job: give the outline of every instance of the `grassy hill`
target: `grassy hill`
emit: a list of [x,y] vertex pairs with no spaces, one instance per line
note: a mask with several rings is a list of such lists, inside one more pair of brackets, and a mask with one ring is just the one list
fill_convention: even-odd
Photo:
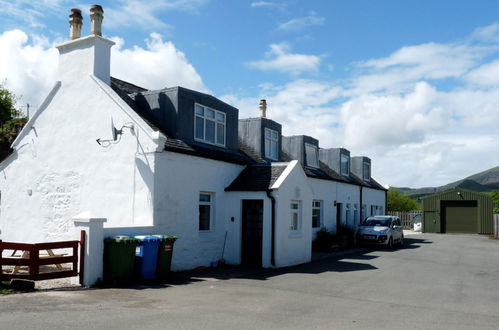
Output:
[[416,198],[442,191],[455,188],[461,188],[479,192],[489,192],[493,190],[499,190],[499,166],[487,170],[470,176],[465,178],[442,186],[436,187],[411,188],[405,187],[392,187],[399,190],[403,193],[410,196],[412,198]]

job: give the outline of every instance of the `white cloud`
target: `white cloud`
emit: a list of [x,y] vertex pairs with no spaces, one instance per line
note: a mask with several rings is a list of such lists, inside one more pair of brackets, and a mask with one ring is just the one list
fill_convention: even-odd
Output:
[[287,43],[281,43],[279,44],[272,44],[269,46],[270,50],[265,55],[265,59],[263,60],[248,62],[247,65],[254,68],[264,71],[278,71],[295,75],[306,72],[317,72],[321,61],[320,56],[301,54],[296,54],[290,53],[291,49],[290,45]]
[[466,77],[467,81],[473,84],[488,86],[495,86],[499,85],[499,60],[494,60],[493,62],[487,63],[468,73]]
[[[22,97],[20,105],[28,103],[33,107],[39,106],[57,79],[58,53],[51,42],[43,38],[36,36],[29,38],[27,34],[20,30],[10,30],[0,35],[0,80],[7,79],[7,87],[17,95]],[[163,41],[158,34],[151,34],[150,39],[147,40],[145,48],[134,46],[130,48],[124,48],[123,41],[118,38],[113,39],[118,43],[112,50],[111,74],[117,77],[148,88],[153,89],[179,85],[202,91],[208,91],[196,69],[189,63],[184,53],[178,50],[173,43]]]
[[312,11],[305,17],[294,18],[286,22],[278,24],[278,30],[291,31],[298,31],[302,30],[307,27],[312,26],[316,26],[323,25],[325,21],[325,17],[319,16],[316,12]]
[[208,90],[202,81],[200,76],[195,69],[188,61],[184,53],[178,50],[172,42],[164,42],[158,33],[152,33],[146,41],[146,48],[135,46],[129,49],[123,48],[123,41],[116,38],[117,44],[112,52],[112,75],[146,88],[151,89],[158,89],[166,87],[179,85],[189,88],[206,92]]
[[473,68],[480,59],[492,52],[495,48],[480,46],[473,46],[466,44],[445,44],[427,43],[419,45],[403,47],[384,58],[374,59],[362,62],[356,63],[356,67],[360,70],[357,77],[352,80],[352,94],[359,94],[383,91],[390,93],[396,93],[410,89],[415,81],[425,80],[458,79],[464,76],[469,70]]
[[287,6],[283,3],[279,3],[267,1],[255,1],[250,4],[250,7],[255,8],[259,8],[263,7],[270,8],[283,9]]
[[200,7],[209,2],[209,0],[151,0],[147,1],[133,0],[119,0],[116,6],[105,8],[105,15],[107,23],[110,28],[131,27],[140,27],[146,29],[168,29],[172,27],[169,24],[158,17],[158,13],[170,11],[179,11],[197,13]]
[[474,30],[471,36],[473,40],[474,39],[484,42],[495,42],[499,41],[499,23],[496,22],[487,26],[481,27],[478,28]]
[[0,76],[0,80],[7,79],[6,86],[21,98],[19,105],[24,105],[28,102],[32,107],[37,107],[48,92],[55,82],[58,62],[58,53],[56,49],[52,47],[46,39],[35,36],[30,39],[26,33],[20,30],[11,30],[0,34]]

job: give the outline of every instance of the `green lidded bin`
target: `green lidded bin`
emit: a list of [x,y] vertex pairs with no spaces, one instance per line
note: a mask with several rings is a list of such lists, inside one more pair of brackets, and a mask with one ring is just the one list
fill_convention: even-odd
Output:
[[128,236],[115,236],[104,239],[104,282],[111,284],[127,284],[132,282],[135,259],[135,254],[136,248],[139,243],[139,240]]
[[172,256],[174,243],[178,238],[174,236],[162,235],[152,235],[161,239],[159,246],[158,256],[157,271],[157,279],[166,279],[170,271],[171,267]]

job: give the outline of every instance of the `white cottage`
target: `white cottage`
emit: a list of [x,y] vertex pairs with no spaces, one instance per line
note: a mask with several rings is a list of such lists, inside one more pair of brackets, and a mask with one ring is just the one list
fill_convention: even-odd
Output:
[[265,267],[283,267],[310,261],[313,229],[322,225],[334,230],[337,221],[363,218],[353,212],[362,204],[385,206],[385,190],[371,179],[362,181],[352,175],[342,176],[318,158],[318,141],[309,137],[287,139],[281,135],[281,125],[265,117],[265,103],[261,105],[262,114],[259,118],[239,120],[237,109],[210,95],[179,87],[151,91],[110,76],[110,53],[113,42],[101,36],[102,8],[94,5],[91,10],[92,30],[90,36],[80,37],[82,16],[80,10],[73,10],[70,18],[71,40],[59,45],[59,79],[36,113],[30,119],[12,145],[12,153],[0,163],[0,228],[5,241],[36,242],[75,239],[75,227],[86,229],[89,239],[85,284],[93,284],[102,274],[102,242],[104,237],[116,235],[169,234],[178,236],[171,269],[178,270],[207,266],[223,256],[229,264],[247,263]]

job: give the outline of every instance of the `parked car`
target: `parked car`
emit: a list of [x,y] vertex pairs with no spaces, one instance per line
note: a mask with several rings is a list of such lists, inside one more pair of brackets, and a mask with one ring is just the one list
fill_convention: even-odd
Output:
[[368,217],[358,228],[356,236],[358,244],[374,244],[383,245],[391,248],[396,244],[403,246],[404,242],[403,227],[399,218],[395,216],[381,215]]

